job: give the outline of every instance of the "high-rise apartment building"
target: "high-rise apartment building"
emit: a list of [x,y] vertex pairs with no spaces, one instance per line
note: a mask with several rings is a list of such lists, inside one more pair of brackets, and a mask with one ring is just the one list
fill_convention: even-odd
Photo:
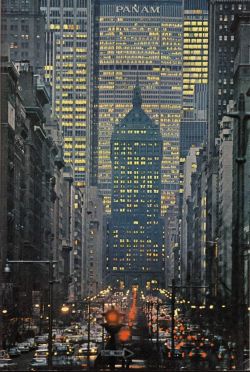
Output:
[[88,88],[87,63],[90,67],[89,59],[91,54],[89,50],[89,38],[91,39],[91,13],[89,0],[41,0],[41,9],[44,13],[46,18],[46,54],[45,77],[52,87],[53,114],[57,116],[63,132],[64,140],[64,159],[66,163],[72,166],[74,180],[76,185],[82,187],[86,185],[87,138],[88,104],[87,105]]
[[109,247],[107,265],[110,281],[114,283],[119,282],[127,286],[133,283],[149,286],[153,284],[164,284],[164,273],[163,220],[161,216],[161,168],[163,148],[163,142],[159,126],[153,122],[141,107],[142,102],[140,89],[138,85],[134,90],[132,110],[114,127],[111,140],[112,178],[112,210],[109,229]]
[[35,73],[42,71],[44,66],[45,58],[45,21],[40,9],[40,0],[1,0],[1,12],[2,16],[1,21],[1,39],[2,47],[5,51],[6,55],[8,55],[11,61],[29,61],[30,66],[32,66]]
[[98,98],[97,112],[94,116],[98,122],[98,148],[96,152],[98,160],[97,181],[99,189],[104,198],[107,213],[111,210],[111,176],[110,143],[111,134],[115,125],[126,115],[130,108],[132,88],[138,73],[143,93],[143,109],[160,127],[163,140],[162,185],[162,214],[166,212],[168,205],[175,205],[179,189],[179,128],[182,111],[182,55],[183,23],[183,0],[152,1],[148,0],[133,2],[129,0],[124,1],[100,0],[96,20],[98,24],[98,48],[97,46],[99,72],[98,83],[94,88],[95,94]]

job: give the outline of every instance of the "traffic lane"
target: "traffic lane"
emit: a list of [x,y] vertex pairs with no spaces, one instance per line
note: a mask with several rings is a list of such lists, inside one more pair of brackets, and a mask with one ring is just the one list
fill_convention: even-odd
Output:
[[17,369],[15,370],[22,371],[27,371],[29,370],[29,366],[34,355],[35,351],[31,351],[27,353],[22,353],[19,357],[13,358],[12,359],[16,364],[17,362]]

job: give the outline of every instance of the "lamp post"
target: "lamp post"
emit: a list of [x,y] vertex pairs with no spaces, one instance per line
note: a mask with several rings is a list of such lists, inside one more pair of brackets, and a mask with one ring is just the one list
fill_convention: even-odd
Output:
[[90,299],[88,302],[88,320],[87,337],[87,367],[89,370],[90,364],[90,314],[91,310],[90,305]]
[[48,344],[48,368],[52,370],[52,339],[53,317],[53,282],[54,284],[53,277],[53,265],[57,263],[58,262],[51,259],[49,260],[10,260],[6,259],[6,265],[4,269],[5,273],[10,273],[11,270],[9,264],[47,264],[49,267],[49,282],[48,280],[49,286],[49,325]]
[[[87,298],[86,297],[87,301],[80,301],[78,302],[84,305],[87,305],[87,367],[89,370],[90,366],[90,350],[91,332],[91,317],[90,319],[91,313],[91,304],[94,305],[100,305],[101,303],[102,307],[102,308],[104,312],[104,308],[105,304],[104,301],[100,302],[96,301],[92,301],[91,298]],[[102,337],[102,343],[104,346],[104,332],[103,330]]]
[[157,345],[157,350],[159,353],[159,311],[160,305],[158,300],[157,299],[156,310],[156,329]]
[[175,320],[175,302],[176,292],[175,279],[172,279],[172,288],[171,305],[171,355],[174,360],[175,352],[175,342],[174,338]]

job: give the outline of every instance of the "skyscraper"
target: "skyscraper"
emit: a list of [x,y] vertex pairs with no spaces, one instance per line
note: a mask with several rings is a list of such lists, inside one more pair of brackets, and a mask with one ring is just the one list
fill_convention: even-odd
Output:
[[[191,146],[199,146],[206,141],[207,127],[207,94],[208,72],[208,5],[207,0],[187,0],[184,2],[183,55],[183,117],[180,128],[180,155],[181,159],[180,168],[180,183],[182,186],[183,180],[183,165],[186,156]],[[182,202],[182,195],[183,189],[181,185],[180,192],[180,209]]]
[[[207,85],[208,71],[208,7],[207,0],[184,0],[184,21],[183,36],[184,34],[183,43],[183,102],[184,118],[189,118],[193,119],[195,115],[195,92],[197,83]],[[205,97],[204,96],[206,102],[206,95]]]
[[89,0],[41,0],[41,8],[46,17],[46,54],[45,77],[52,87],[53,114],[57,116],[63,131],[64,141],[64,159],[66,163],[72,165],[75,184],[80,187],[85,186],[86,182],[87,140],[88,132],[87,123],[89,114],[87,101],[88,95],[88,83],[87,64],[90,69],[91,63],[89,59],[91,55],[89,48],[92,32],[91,20],[92,14]]
[[100,0],[96,20],[99,30],[97,44],[98,81],[95,87],[95,95],[99,97],[94,116],[98,122],[98,146],[96,153],[98,159],[97,176],[98,187],[103,196],[107,212],[110,212],[111,182],[110,139],[113,128],[130,109],[131,93],[134,82],[138,72],[143,92],[143,107],[146,113],[160,126],[163,139],[162,186],[162,214],[166,212],[168,205],[175,205],[179,189],[179,127],[182,110],[182,49],[183,27],[183,0],[174,0],[154,1],[146,0],[133,2],[129,0],[124,1]]
[[114,127],[111,140],[112,180],[112,211],[111,215],[108,259],[107,264],[111,280],[114,284],[117,280],[127,285],[134,283],[145,285],[164,283],[164,258],[163,235],[163,221],[160,215],[161,207],[161,166],[163,150],[163,142],[159,126],[153,122],[141,107],[142,102],[140,89],[138,84],[134,90],[132,110]]

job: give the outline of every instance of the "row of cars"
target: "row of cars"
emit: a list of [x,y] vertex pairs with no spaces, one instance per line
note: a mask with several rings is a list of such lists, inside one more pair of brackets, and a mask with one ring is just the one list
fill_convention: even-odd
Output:
[[[100,343],[91,341],[86,343],[86,327],[81,325],[72,325],[72,327],[64,329],[61,333],[54,334],[52,352],[52,363],[54,367],[65,367],[69,366],[74,368],[81,367],[93,366],[100,349]],[[30,364],[30,370],[34,371],[48,368],[48,354],[49,352],[47,339],[45,343],[39,343]],[[91,333],[91,340],[93,337]]]
[[26,342],[16,343],[16,345],[10,347],[6,350],[0,350],[0,370],[14,370],[18,367],[18,363],[12,359],[20,356],[21,354],[31,352],[29,351],[35,350],[36,346],[36,343],[34,338],[30,338],[25,341]]
[[[204,324],[195,324],[186,308],[180,306],[175,314],[174,343],[175,347],[172,351],[173,342],[171,332],[172,323],[171,312],[171,306],[170,301],[166,304],[162,303],[157,315],[157,305],[159,302],[159,297],[146,298],[146,303],[153,305],[151,306],[145,306],[145,311],[149,325],[149,332],[153,342],[157,342],[157,338],[161,345],[162,356],[167,366],[174,358],[181,369],[192,370],[196,368],[200,370],[208,370],[212,369],[225,370],[232,370],[236,368],[236,363],[235,342],[231,342],[230,345],[219,335],[215,333],[205,325],[205,314],[204,317]],[[157,336],[157,316],[159,320],[158,337]]]

